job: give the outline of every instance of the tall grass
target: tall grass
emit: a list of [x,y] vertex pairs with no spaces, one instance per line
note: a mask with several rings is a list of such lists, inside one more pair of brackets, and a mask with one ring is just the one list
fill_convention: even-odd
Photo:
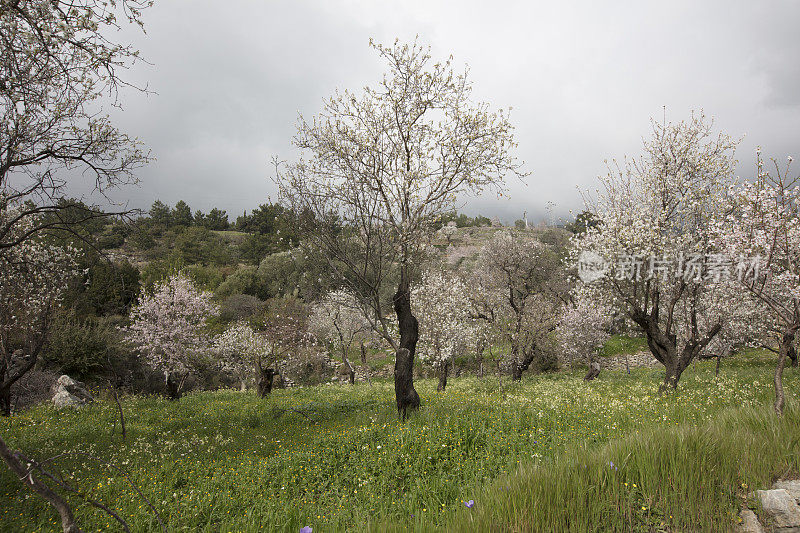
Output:
[[[648,429],[613,441],[593,451],[576,445],[563,454],[540,464],[523,466],[513,473],[501,477],[480,492],[472,509],[461,508],[448,517],[445,529],[449,531],[535,531],[550,532],[609,531],[730,531],[737,522],[739,510],[744,505],[754,506],[745,496],[752,490],[767,487],[777,478],[796,477],[800,471],[800,411],[794,405],[779,420],[768,404],[763,406],[727,409],[714,419],[697,426],[687,424],[665,429]],[[417,524],[417,531],[443,530],[424,520]],[[402,531],[400,527],[385,523],[371,529],[383,531]]]

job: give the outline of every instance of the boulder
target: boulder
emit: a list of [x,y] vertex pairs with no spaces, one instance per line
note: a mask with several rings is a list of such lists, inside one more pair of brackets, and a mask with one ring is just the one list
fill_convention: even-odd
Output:
[[754,512],[749,509],[743,509],[740,513],[741,522],[733,529],[737,533],[765,533],[765,531]]
[[761,504],[765,518],[772,531],[784,533],[800,533],[800,509],[794,499],[786,489],[772,489],[770,490],[761,490],[757,491],[757,495]]
[[795,500],[798,505],[800,505],[800,480],[782,480],[774,483],[772,487],[774,489],[783,489],[787,491]]
[[62,375],[58,379],[52,390],[53,394],[52,400],[55,407],[58,409],[69,407],[78,408],[95,400],[86,388],[84,384],[73,379],[66,375]]

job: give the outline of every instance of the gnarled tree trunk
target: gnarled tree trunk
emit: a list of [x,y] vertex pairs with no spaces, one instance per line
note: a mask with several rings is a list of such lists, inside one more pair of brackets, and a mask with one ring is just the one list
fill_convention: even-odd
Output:
[[259,366],[258,370],[259,372],[257,385],[258,393],[261,398],[266,398],[270,394],[273,387],[274,377],[277,373],[273,368],[263,368]]
[[410,290],[410,285],[405,271],[401,271],[401,280],[393,300],[394,309],[397,316],[400,334],[400,344],[396,354],[396,360],[394,372],[396,399],[398,413],[405,421],[408,409],[417,409],[420,404],[419,396],[413,385],[413,363],[416,345],[419,337],[418,328],[418,322],[411,309]]
[[687,340],[682,350],[677,349],[677,335],[662,331],[657,312],[650,314],[641,311],[632,313],[631,317],[636,324],[640,326],[646,335],[648,346],[653,355],[665,368],[665,375],[664,380],[659,389],[660,393],[670,389],[675,390],[683,372],[721,329],[721,324],[714,325],[705,337],[700,337],[695,328],[694,336]]
[[180,384],[173,372],[165,372],[165,381],[167,396],[169,400],[174,401],[179,400],[181,396]]
[[371,387],[372,386],[370,373],[368,363],[367,365],[366,349],[362,341],[360,345],[361,356],[361,360],[365,375],[365,377]]
[[599,363],[595,361],[590,361],[589,366],[588,373],[583,377],[584,381],[589,381],[593,380],[599,376],[601,368]]
[[343,348],[343,361],[348,374],[349,384],[354,385],[355,383],[355,370],[349,361],[346,354],[346,349]]
[[528,369],[534,358],[533,351],[531,351],[526,353],[522,360],[515,358],[514,363],[512,369],[512,381],[520,381],[521,379],[522,373]]
[[795,347],[793,343],[789,348],[787,352],[787,356],[791,361],[791,366],[797,369],[798,365],[798,355]]
[[437,392],[441,392],[445,390],[450,369],[452,361],[448,360],[440,367],[439,372],[439,381],[437,387]]
[[11,415],[11,393],[10,386],[0,386],[0,414],[7,417]]

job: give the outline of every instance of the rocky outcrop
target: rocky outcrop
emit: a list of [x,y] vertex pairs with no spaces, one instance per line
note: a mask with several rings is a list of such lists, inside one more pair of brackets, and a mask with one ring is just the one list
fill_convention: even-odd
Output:
[[53,394],[52,400],[55,407],[58,409],[69,407],[77,408],[95,401],[83,383],[74,380],[66,375],[61,375],[58,379],[52,390]]
[[734,530],[738,533],[761,533],[766,531],[778,533],[800,533],[800,480],[782,480],[775,482],[770,490],[760,490],[750,494],[748,498],[755,497],[760,505],[761,513],[760,520],[751,509],[743,509],[740,514],[740,522]]

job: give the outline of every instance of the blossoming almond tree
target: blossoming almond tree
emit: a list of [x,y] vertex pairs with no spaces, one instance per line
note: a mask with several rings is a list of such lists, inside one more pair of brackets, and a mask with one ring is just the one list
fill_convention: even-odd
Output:
[[441,270],[432,270],[424,273],[420,282],[412,291],[414,302],[414,312],[419,318],[421,332],[420,337],[420,361],[431,365],[439,374],[438,392],[445,391],[448,377],[455,355],[465,351],[477,342],[477,331],[473,320],[470,316],[470,303],[467,296],[469,291],[464,281],[459,277]]
[[779,354],[774,377],[776,396],[774,408],[778,415],[782,414],[785,403],[782,375],[787,356],[793,349],[800,325],[800,178],[789,176],[791,156],[783,170],[774,160],[775,174],[767,172],[759,149],[757,160],[757,175],[755,181],[741,183],[731,189],[731,204],[728,214],[715,225],[715,241],[720,248],[733,257],[748,257],[759,256],[764,259],[752,276],[742,276],[741,285],[766,308],[769,318],[764,333],[770,342],[765,346]]
[[[138,141],[119,131],[104,113],[101,102],[119,106],[119,101],[100,100],[115,96],[119,87],[130,86],[118,76],[137,61],[138,52],[130,46],[114,42],[109,36],[123,26],[116,17],[142,27],[142,12],[153,0],[0,0],[0,165],[0,249],[13,249],[40,233],[56,230],[74,232],[75,225],[93,218],[109,216],[102,209],[64,200],[68,185],[88,176],[94,192],[103,195],[109,188],[135,180],[134,171],[150,159]],[[69,504],[28,470],[27,485],[57,509],[65,532],[79,531]],[[0,455],[16,474],[27,469],[20,461],[21,452],[12,452],[0,438]],[[82,214],[78,218],[62,216],[66,211]],[[10,252],[23,258],[29,252]],[[45,293],[50,292],[46,284],[39,288]]]
[[192,358],[205,350],[210,344],[210,340],[203,330],[206,320],[218,311],[217,306],[211,302],[211,294],[207,292],[200,292],[189,279],[179,272],[171,276],[155,287],[152,292],[141,297],[140,301],[133,307],[130,314],[131,324],[123,329],[127,340],[139,350],[150,367],[164,373],[167,390],[169,398],[175,400],[180,398],[180,378],[184,377],[193,367]]
[[594,362],[593,354],[609,337],[607,330],[611,313],[606,307],[591,300],[584,295],[578,294],[575,299],[564,306],[558,322],[557,334],[563,358],[573,364],[575,360],[585,360],[590,367],[590,373]]
[[[730,309],[720,285],[709,281],[710,262],[714,249],[711,242],[711,225],[722,213],[724,194],[733,179],[735,141],[723,134],[713,135],[712,126],[702,115],[693,115],[690,120],[674,124],[653,122],[653,138],[644,143],[644,154],[640,159],[627,160],[623,169],[610,169],[595,202],[588,207],[599,224],[575,237],[575,263],[580,252],[593,252],[612,264],[609,273],[591,284],[592,297],[620,307],[644,333],[653,356],[666,367],[662,389],[676,387],[683,371],[720,331]],[[690,271],[681,258],[697,258]]]
[[[412,311],[410,288],[423,246],[427,243],[440,216],[453,210],[459,193],[476,193],[486,188],[500,188],[505,175],[524,175],[511,152],[515,146],[513,129],[504,111],[492,112],[487,104],[474,102],[466,74],[457,74],[450,60],[434,63],[427,49],[416,43],[404,45],[396,41],[393,46],[372,45],[389,69],[377,87],[366,87],[362,94],[339,92],[325,103],[323,112],[310,123],[301,117],[295,143],[307,158],[289,166],[278,177],[281,197],[309,225],[307,232],[325,252],[331,267],[369,309],[369,319],[377,331],[396,351],[395,386],[398,413],[419,407],[419,397],[413,386],[413,360],[419,335],[418,322]],[[391,333],[386,311],[393,308],[399,327],[399,341]],[[387,303],[387,284],[394,283],[397,290]],[[318,223],[327,222],[327,230]]]
[[233,373],[240,381],[241,390],[245,392],[247,379],[255,367],[260,367],[268,356],[267,344],[264,339],[260,338],[250,325],[243,321],[238,321],[230,326],[222,333],[216,336],[214,340],[214,351],[220,356],[222,369]]
[[348,354],[356,337],[370,329],[370,324],[364,317],[364,311],[359,305],[357,299],[348,291],[340,289],[329,292],[318,303],[313,306],[310,322],[311,330],[320,338],[335,345],[340,352],[351,384],[355,384],[355,370],[348,358]]
[[293,297],[283,297],[270,299],[264,321],[258,327],[259,334],[265,345],[264,359],[257,360],[258,382],[258,392],[261,397],[267,397],[271,392],[274,375],[281,375],[286,383],[287,378],[286,374],[290,369],[296,371],[318,354],[316,343],[309,330],[309,315],[308,306],[300,299]]
[[[497,304],[491,314],[492,320],[510,346],[510,361],[513,381],[520,380],[523,372],[529,368],[546,339],[556,328],[558,318],[568,293],[568,285],[557,253],[547,245],[538,242],[524,232],[500,231],[481,249],[477,267],[489,289],[481,293]],[[491,306],[483,303],[484,309]]]
[[[11,386],[35,365],[39,354],[46,341],[51,315],[58,305],[71,279],[78,275],[77,264],[74,259],[75,250],[47,244],[36,238],[27,238],[15,247],[0,248],[0,412],[5,416],[11,415]],[[32,218],[14,226],[11,238],[24,234],[36,224]],[[0,226],[5,220],[18,216],[19,209],[0,210]]]

